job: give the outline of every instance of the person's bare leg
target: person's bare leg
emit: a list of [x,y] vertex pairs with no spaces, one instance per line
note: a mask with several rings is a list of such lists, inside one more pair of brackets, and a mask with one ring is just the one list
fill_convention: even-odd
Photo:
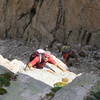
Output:
[[56,72],[50,69],[48,69],[47,72],[49,72],[53,74],[57,73]]

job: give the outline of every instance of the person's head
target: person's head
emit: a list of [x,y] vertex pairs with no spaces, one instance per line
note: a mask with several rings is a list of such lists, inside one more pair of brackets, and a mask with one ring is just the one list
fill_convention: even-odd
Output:
[[48,62],[48,58],[46,57],[44,57],[44,61],[47,62]]
[[49,55],[45,53],[43,57],[44,61],[47,62],[49,57]]
[[71,52],[71,47],[66,45],[64,45],[61,49],[62,54],[65,53],[69,52],[70,50]]

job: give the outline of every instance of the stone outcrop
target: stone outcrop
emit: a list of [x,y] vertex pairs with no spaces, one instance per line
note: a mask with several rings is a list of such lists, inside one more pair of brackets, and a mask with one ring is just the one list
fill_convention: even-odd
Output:
[[95,45],[98,47],[99,47],[98,40],[99,42],[100,38],[97,38],[98,32],[100,33],[100,0],[53,0],[0,0],[0,38],[4,38],[2,39],[9,38],[15,38],[13,39],[19,38],[35,45],[33,46],[36,46],[36,42],[38,46],[42,45],[48,45],[52,47],[51,43],[52,44],[53,44],[57,42],[61,42],[63,44],[72,44],[70,45],[77,44],[85,45],[90,44]]
[[100,81],[100,78],[98,76],[91,74],[86,74],[86,73],[81,76],[77,78],[70,84],[66,86],[57,92],[54,98],[50,100],[73,100],[74,97],[74,100],[96,100],[94,99],[85,99],[87,96],[89,92],[92,88],[94,85],[95,87],[95,82],[96,84],[99,79]]
[[15,59],[11,61],[5,58],[1,55],[0,56],[0,74],[2,73],[9,72],[13,72],[16,76],[17,74],[17,78],[16,81],[11,81],[11,83],[10,87],[7,88],[8,93],[2,96],[0,94],[0,100],[29,100],[35,99],[36,100],[41,100],[44,96],[45,98],[45,95],[49,93],[54,86],[55,83],[61,81],[62,79],[63,78],[68,79],[68,83],[71,83],[72,81],[73,80],[80,75],[82,74],[80,74],[76,75],[75,73],[71,72],[63,72],[59,70],[57,70],[57,68],[55,66],[47,64],[49,68],[50,67],[54,67],[54,69],[55,69],[57,73],[51,73],[49,72],[45,69],[37,69],[29,70],[25,71],[23,70],[26,65],[21,61],[17,59]]

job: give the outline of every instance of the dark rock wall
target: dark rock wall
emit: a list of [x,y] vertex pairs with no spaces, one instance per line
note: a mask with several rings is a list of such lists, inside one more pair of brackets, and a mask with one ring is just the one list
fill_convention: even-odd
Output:
[[100,47],[99,43],[98,43],[100,40],[100,0],[0,0],[0,36],[2,39],[9,38],[14,39],[19,38],[28,42],[28,43],[32,43],[35,45],[37,44],[38,46],[51,45],[51,43],[53,44],[57,42],[61,42],[63,44],[70,44],[72,45],[77,44],[86,45],[90,44],[95,45],[98,47]]

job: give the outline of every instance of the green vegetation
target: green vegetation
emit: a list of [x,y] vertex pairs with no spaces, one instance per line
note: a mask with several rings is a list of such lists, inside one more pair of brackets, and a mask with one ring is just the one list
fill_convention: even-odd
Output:
[[65,86],[66,84],[66,82],[58,82],[54,84],[54,87],[60,87],[58,88]]
[[55,93],[61,89],[63,87],[56,87],[52,88],[50,93],[46,94],[46,97],[50,98],[47,100],[51,99],[50,100],[54,97]]
[[91,100],[100,100],[100,91],[97,92],[91,92],[91,95],[93,95],[94,99]]
[[0,88],[0,95],[2,95],[8,92],[7,91],[7,90],[3,88]]
[[58,82],[54,84],[54,88],[52,88],[50,93],[46,94],[46,97],[50,98],[47,100],[51,100],[54,96],[56,92],[60,90],[60,89],[68,84],[68,79],[64,78],[63,80],[62,78],[62,82]]
[[8,72],[4,74],[3,73],[3,77],[9,80],[11,80],[12,77],[13,79],[14,75],[15,74]]
[[63,87],[55,87],[51,89],[53,93],[54,92],[55,93]]
[[[96,84],[92,89],[90,93],[90,95],[94,96],[95,100],[100,100],[100,81],[96,83]],[[93,98],[93,100],[94,100],[94,99]]]
[[2,95],[6,93],[7,93],[7,90],[3,87],[7,87],[10,86],[10,81],[14,79],[15,79],[16,76],[12,73],[10,72],[6,72],[8,73],[0,74],[0,95]]
[[91,90],[89,96],[85,99],[88,100],[100,100],[100,81],[96,83],[94,87],[93,85],[93,88]]
[[45,95],[49,97],[54,97],[54,93],[52,92],[49,93]]
[[7,78],[3,77],[0,77],[0,87],[7,86],[11,85],[10,84],[10,82]]

